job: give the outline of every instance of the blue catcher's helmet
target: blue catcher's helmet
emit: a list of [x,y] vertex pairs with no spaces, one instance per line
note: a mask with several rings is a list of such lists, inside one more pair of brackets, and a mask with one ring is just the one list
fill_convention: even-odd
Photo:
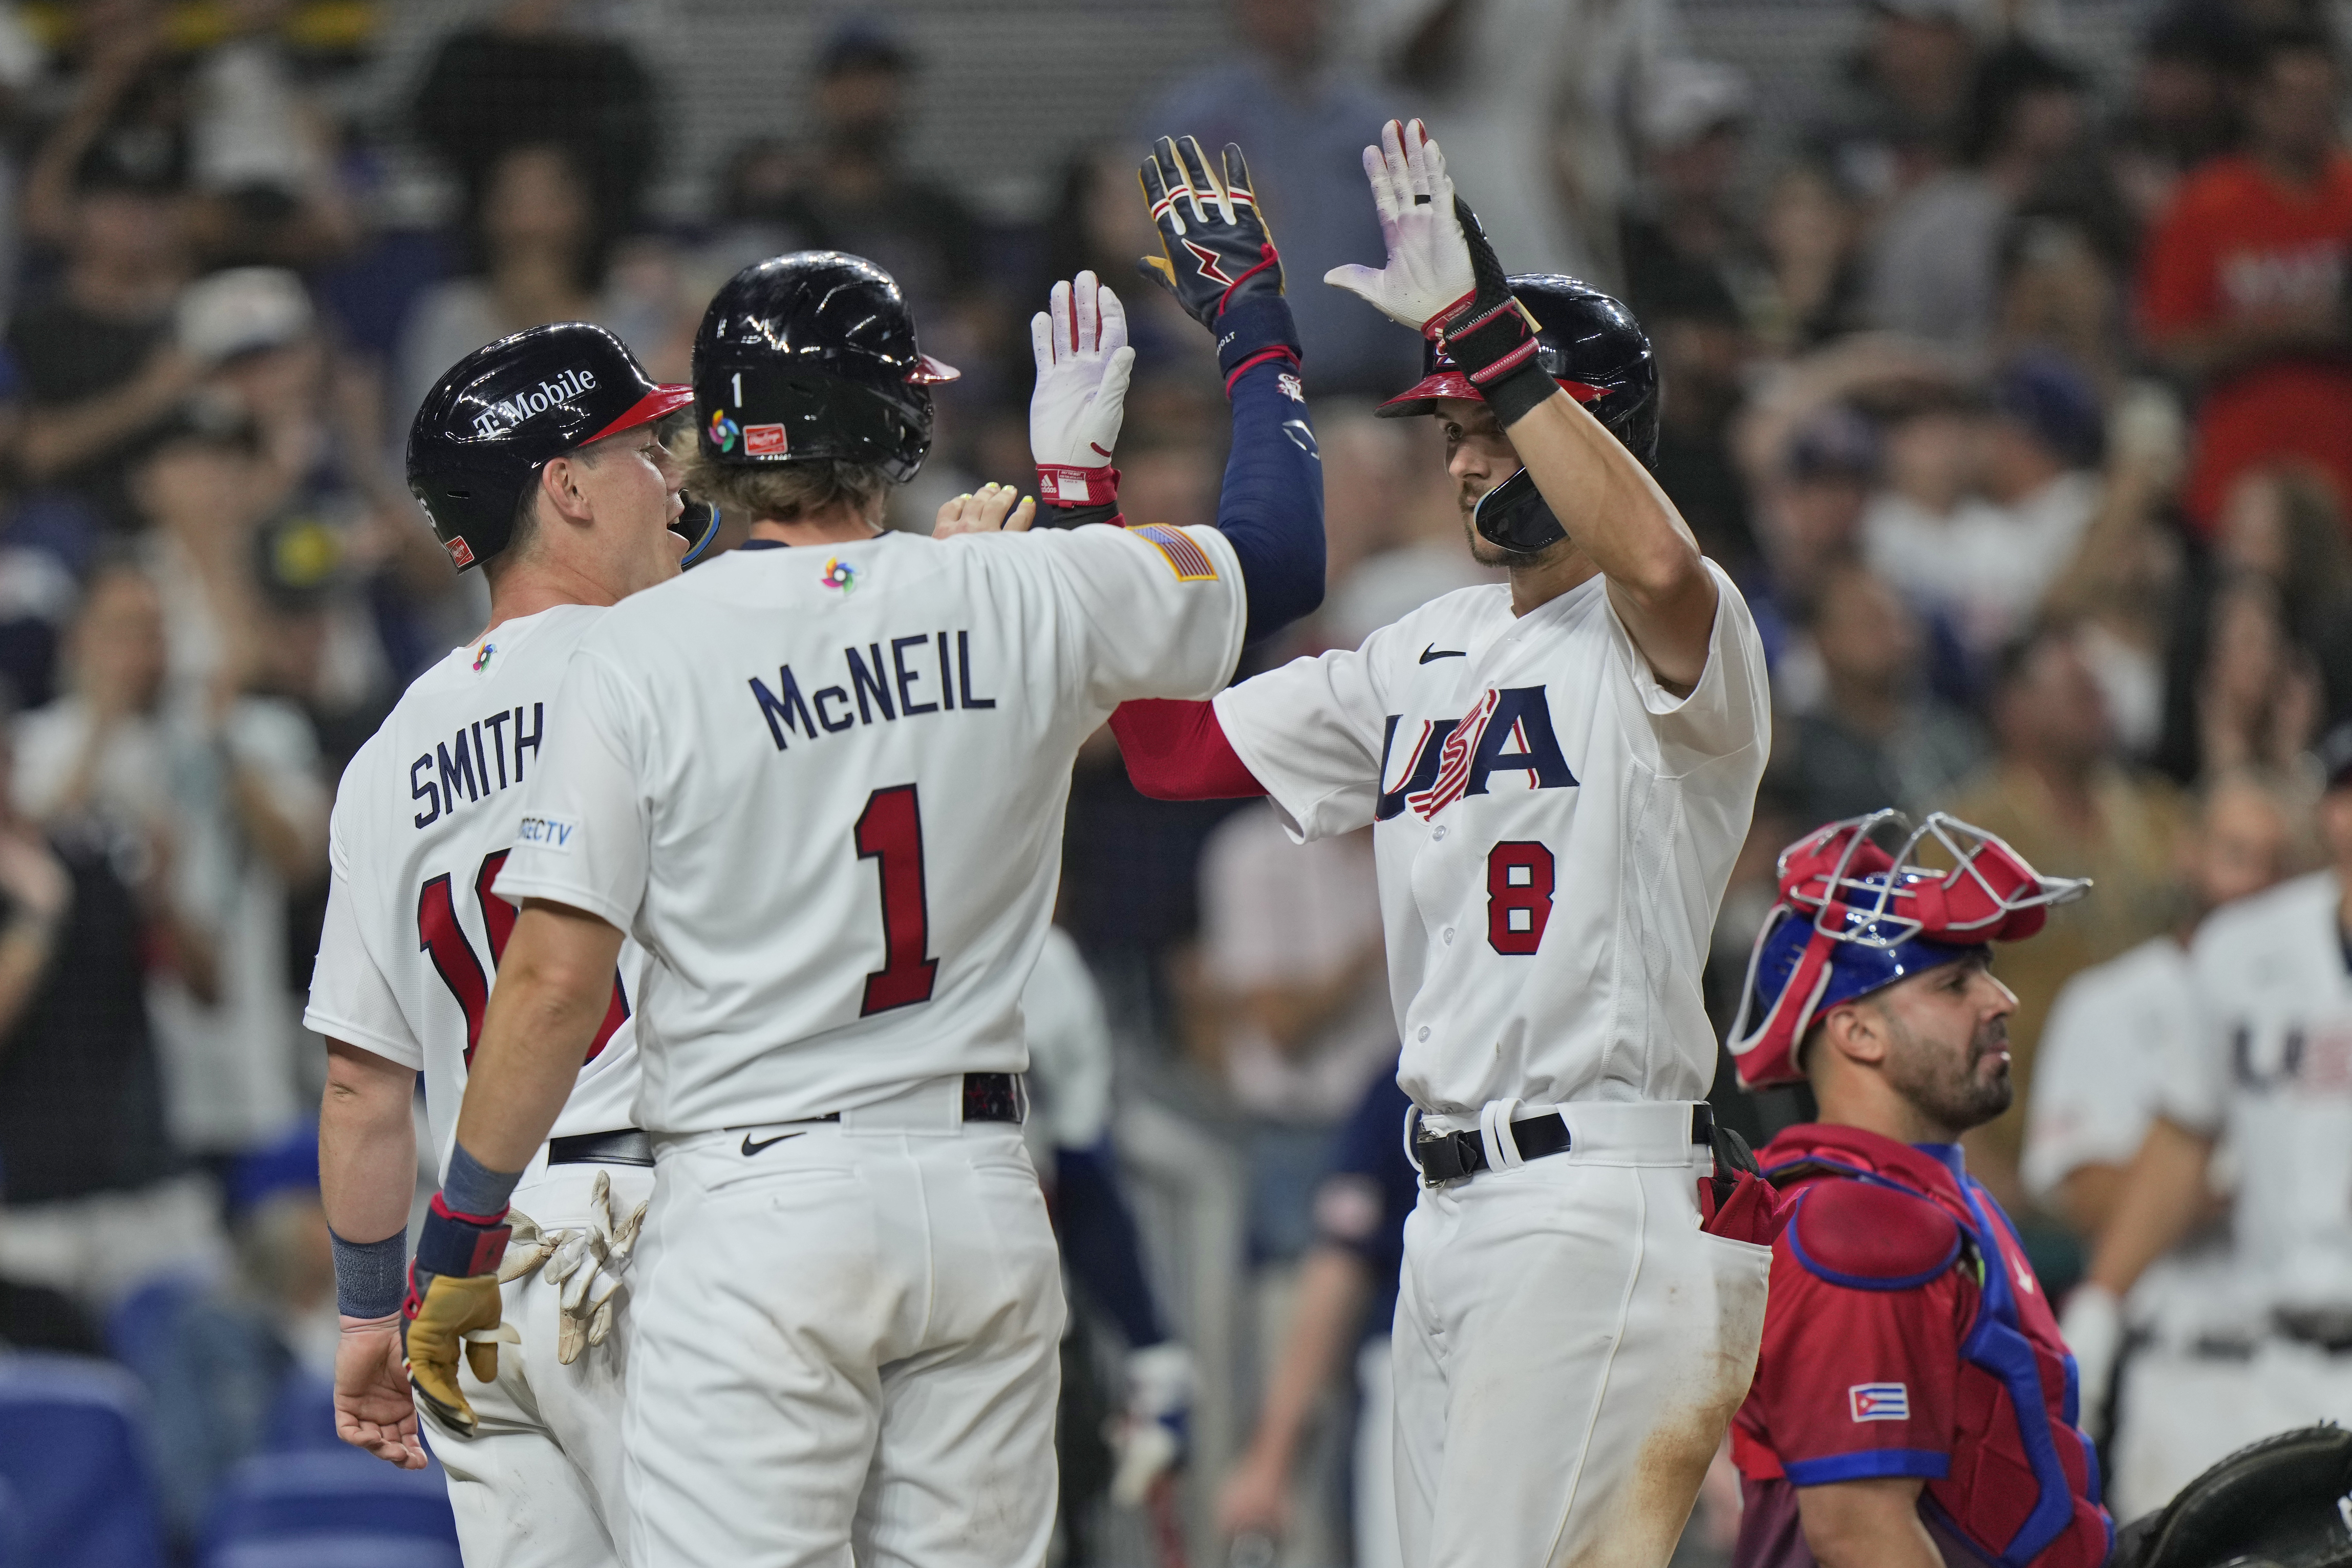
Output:
[[[2043,877],[1997,837],[1940,812],[1928,814],[1916,829],[1901,812],[1888,810],[1826,825],[1782,852],[1777,866],[1780,895],[1756,942],[1729,1044],[1742,1086],[1752,1089],[1802,1080],[1798,1052],[1811,1023],[1832,1008],[1979,951],[1988,942],[2021,940],[2040,930],[2050,906],[2081,896],[2089,880]],[[1892,854],[1874,841],[1873,832],[1890,824],[1907,834]],[[1948,870],[1923,864],[1918,853],[1931,844],[1952,862]]]

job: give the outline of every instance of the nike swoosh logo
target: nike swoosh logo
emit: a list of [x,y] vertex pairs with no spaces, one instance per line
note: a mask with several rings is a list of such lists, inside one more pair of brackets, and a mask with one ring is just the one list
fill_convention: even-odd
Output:
[[1441,659],[1454,657],[1466,657],[1466,650],[1436,650],[1433,643],[1426,646],[1419,657],[1418,663],[1423,664]]
[[803,1135],[804,1132],[793,1132],[755,1142],[747,1132],[740,1146],[740,1153],[746,1156],[755,1155],[774,1144]]

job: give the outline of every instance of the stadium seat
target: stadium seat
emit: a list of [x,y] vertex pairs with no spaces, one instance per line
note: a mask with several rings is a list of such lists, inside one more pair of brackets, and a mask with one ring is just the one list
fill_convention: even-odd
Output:
[[207,1287],[205,1277],[179,1270],[157,1275],[131,1291],[106,1315],[105,1334],[108,1350],[120,1362],[152,1383],[173,1323],[186,1305]]
[[422,1548],[444,1544],[454,1563],[457,1539],[445,1474],[436,1464],[422,1471],[404,1471],[353,1448],[261,1455],[239,1465],[225,1484],[203,1531],[200,1560],[205,1568],[255,1568],[258,1563],[314,1564],[326,1559],[293,1554],[279,1558],[252,1555],[261,1549],[321,1542],[400,1541],[402,1555],[383,1559],[387,1564],[425,1562]]
[[24,1519],[22,1508],[7,1482],[0,1479],[0,1568],[31,1568],[31,1560],[24,1535]]
[[46,1568],[162,1568],[163,1558],[158,1513],[145,1461],[139,1447],[139,1421],[143,1397],[134,1378],[119,1368],[91,1359],[25,1351],[0,1356],[0,1478],[12,1490],[17,1524],[18,1561]]
[[344,1448],[335,1433],[332,1383],[327,1379],[299,1369],[287,1375],[267,1416],[260,1452],[285,1453],[319,1450],[341,1453]]

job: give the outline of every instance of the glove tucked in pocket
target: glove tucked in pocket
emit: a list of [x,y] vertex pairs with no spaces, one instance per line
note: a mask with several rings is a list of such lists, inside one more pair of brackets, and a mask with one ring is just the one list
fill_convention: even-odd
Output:
[[1697,1192],[1703,1230],[1711,1234],[1768,1247],[1774,1243],[1789,1221],[1789,1207],[1776,1189],[1762,1177],[1753,1154],[1743,1136],[1729,1128],[1717,1126],[1713,1136],[1715,1174],[1698,1180]]

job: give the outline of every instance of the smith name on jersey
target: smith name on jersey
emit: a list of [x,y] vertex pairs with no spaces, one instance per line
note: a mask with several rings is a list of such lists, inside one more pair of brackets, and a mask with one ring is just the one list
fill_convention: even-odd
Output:
[[1517,617],[1505,584],[1445,594],[1350,649],[1300,660],[1247,681],[1215,698],[1218,722],[1297,838],[1374,828],[1390,982],[1403,1048],[1399,1082],[1426,1112],[1464,1116],[1492,1101],[1677,1100],[1703,1097],[1714,1073],[1715,1036],[1702,1008],[1700,976],[1717,905],[1745,834],[1769,747],[1769,694],[1763,652],[1748,606],[1711,562],[1719,599],[1704,671],[1694,691],[1679,698],[1660,686],[1596,578]]
[[[491,889],[523,830],[523,788],[544,767],[542,746],[574,648],[606,610],[565,605],[507,622],[422,674],[344,772],[331,821],[329,905],[305,1022],[311,1030],[424,1071],[436,1162],[444,1164],[499,961],[518,915],[515,907]],[[634,944],[625,945],[607,1016],[553,1134],[568,1135],[628,1127],[637,1079],[633,1004],[645,956]]]

